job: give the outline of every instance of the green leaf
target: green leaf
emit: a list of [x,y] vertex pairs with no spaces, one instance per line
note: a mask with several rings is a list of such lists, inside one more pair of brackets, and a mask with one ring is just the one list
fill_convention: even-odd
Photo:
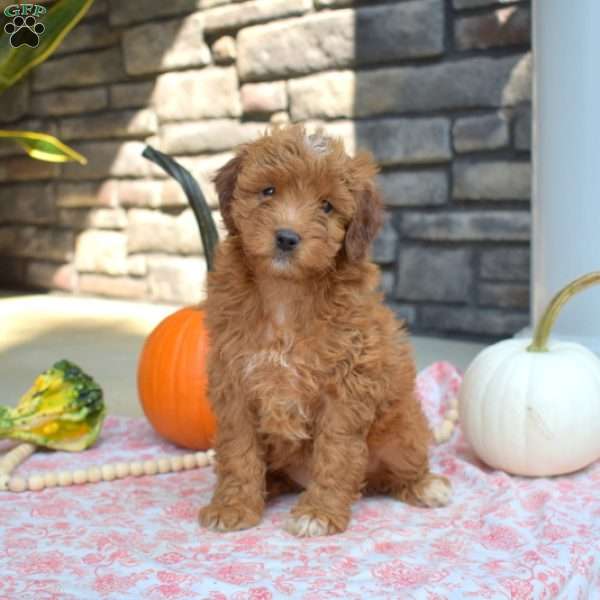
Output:
[[85,165],[88,162],[86,158],[53,136],[43,133],[27,131],[16,131],[0,130],[0,140],[5,139],[15,141],[33,158],[49,162],[55,162],[60,163],[64,162],[75,161]]
[[10,44],[10,36],[0,30],[0,94],[13,85],[34,67],[47,59],[61,43],[67,34],[81,19],[95,0],[59,0],[45,15],[38,18],[46,30],[41,34],[39,45],[35,48],[24,45],[14,49]]

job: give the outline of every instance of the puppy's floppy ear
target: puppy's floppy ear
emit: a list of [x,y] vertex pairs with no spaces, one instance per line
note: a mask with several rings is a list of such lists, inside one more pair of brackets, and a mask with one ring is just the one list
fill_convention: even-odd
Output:
[[374,240],[383,221],[383,203],[374,179],[378,169],[369,153],[360,153],[352,162],[351,169],[356,207],[354,215],[347,229],[345,239],[345,249],[346,255],[351,262],[357,262],[365,258],[370,244]]
[[217,191],[221,214],[225,225],[229,233],[234,235],[237,231],[231,215],[233,196],[238,176],[241,170],[242,164],[242,155],[238,154],[217,171],[213,179]]

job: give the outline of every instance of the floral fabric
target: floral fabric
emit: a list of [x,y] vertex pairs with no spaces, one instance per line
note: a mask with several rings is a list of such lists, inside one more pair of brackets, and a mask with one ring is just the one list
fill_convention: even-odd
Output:
[[[449,442],[432,450],[433,469],[452,478],[455,494],[452,504],[444,509],[416,509],[381,496],[356,502],[349,530],[338,536],[296,540],[280,527],[295,499],[289,495],[270,504],[260,527],[236,533],[222,534],[200,530],[196,519],[198,507],[209,500],[215,480],[211,468],[18,494],[0,492],[0,598],[13,600],[158,599],[255,600],[286,599],[318,600],[421,599],[600,599],[600,463],[574,475],[549,479],[519,479],[487,468],[476,460],[458,431]],[[72,469],[106,462],[139,460],[179,451],[156,437],[145,420],[110,417],[98,446],[82,454],[36,453],[18,472],[25,474],[46,470]],[[418,385],[428,417],[435,423],[441,419],[447,402],[457,392],[461,375],[448,363],[436,363],[419,375]]]

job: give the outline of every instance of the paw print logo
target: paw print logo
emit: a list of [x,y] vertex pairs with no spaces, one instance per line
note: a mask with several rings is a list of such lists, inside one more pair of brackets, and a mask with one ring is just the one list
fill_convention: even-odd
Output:
[[39,44],[39,37],[45,30],[45,26],[37,21],[35,17],[30,15],[25,18],[21,16],[15,16],[12,21],[7,23],[4,28],[5,32],[10,35],[10,43],[12,47],[17,48],[21,46],[26,45],[32,48],[36,48]]

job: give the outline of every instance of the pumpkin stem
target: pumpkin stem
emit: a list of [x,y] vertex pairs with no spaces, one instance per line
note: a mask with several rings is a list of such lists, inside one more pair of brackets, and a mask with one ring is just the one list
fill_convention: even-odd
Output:
[[592,286],[600,283],[600,271],[596,271],[580,277],[567,285],[556,294],[550,302],[542,316],[535,330],[532,343],[528,346],[527,351],[532,352],[548,352],[548,346],[547,346],[551,331],[558,316],[564,305],[576,294]]
[[195,216],[202,240],[208,271],[213,271],[215,249],[219,239],[218,232],[207,201],[198,184],[189,171],[172,158],[148,145],[143,152],[143,156],[160,167],[180,184],[184,191]]

